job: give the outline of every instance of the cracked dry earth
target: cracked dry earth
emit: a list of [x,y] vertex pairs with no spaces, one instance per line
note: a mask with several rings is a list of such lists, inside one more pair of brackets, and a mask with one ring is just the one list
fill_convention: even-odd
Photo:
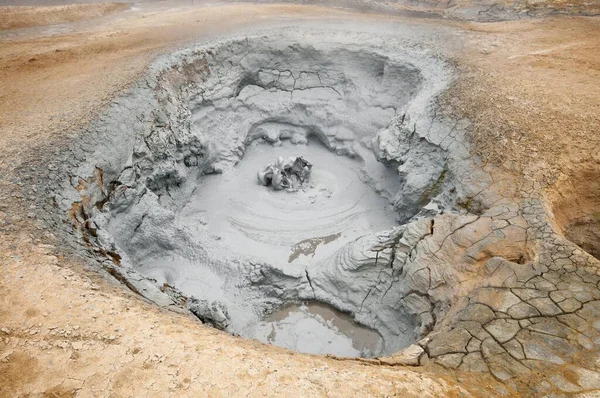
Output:
[[[73,25],[2,32],[0,98],[1,185],[0,238],[0,396],[222,396],[293,395],[308,396],[598,396],[600,389],[600,297],[598,155],[600,64],[600,23],[594,18],[561,18],[485,24],[383,17],[305,6],[246,5],[143,9]],[[190,100],[184,90],[197,75],[186,72],[153,86],[147,67],[156,72],[156,59],[173,53],[173,47],[220,34],[252,36],[254,29],[314,29],[326,20],[328,42],[343,42],[362,25],[361,45],[392,53],[399,48],[420,71],[420,87],[427,87],[441,71],[449,71],[448,86],[411,106],[372,141],[379,159],[394,162],[393,147],[380,144],[395,139],[408,145],[403,163],[418,166],[424,150],[435,153],[421,170],[432,177],[418,180],[395,163],[404,185],[399,193],[403,223],[391,231],[362,240],[345,252],[347,261],[334,278],[329,269],[262,268],[266,280],[292,281],[294,299],[316,298],[346,312],[384,337],[392,336],[390,318],[413,325],[410,340],[377,358],[359,359],[306,355],[244,339],[203,325],[187,309],[185,291],[151,282],[127,260],[137,252],[103,234],[110,228],[103,205],[117,207],[109,192],[109,182],[131,166],[96,152],[130,155],[128,144],[109,140],[128,135],[113,125],[115,109],[161,137]],[[168,189],[151,181],[171,181],[155,170],[181,177],[182,191],[199,163],[187,160],[159,163],[157,152],[132,150],[134,159],[156,161],[150,179],[144,168],[127,182],[128,189]],[[160,99],[162,94],[183,101],[163,107],[168,122],[139,114],[133,99],[140,81]],[[238,101],[278,91],[269,82],[248,80],[232,98]],[[355,149],[337,132],[317,135],[328,149],[345,153]],[[205,77],[193,83],[218,88],[206,95],[218,109],[222,86]],[[331,291],[345,281],[357,281],[341,303]],[[396,36],[382,44],[367,33],[375,26]],[[214,54],[201,47],[189,57],[203,58],[215,71]],[[235,148],[209,167],[238,161]],[[188,150],[184,124],[174,146]],[[174,207],[156,195],[162,214]],[[230,69],[222,74],[238,73],[234,52]],[[310,110],[310,101],[288,105]],[[264,114],[269,107],[253,102]],[[279,292],[268,300],[284,300]],[[141,110],[155,106],[150,99]],[[246,136],[229,137],[244,143]],[[351,95],[340,89],[335,96]]]

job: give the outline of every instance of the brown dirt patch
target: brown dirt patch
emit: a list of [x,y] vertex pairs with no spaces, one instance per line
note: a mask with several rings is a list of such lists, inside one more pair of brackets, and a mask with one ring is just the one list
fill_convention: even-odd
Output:
[[[38,362],[36,358],[26,353],[20,352],[17,352],[8,354],[0,364],[0,395],[5,397],[18,396],[24,392],[24,388],[31,383],[36,380],[39,369]],[[5,345],[0,343],[0,348]]]
[[464,25],[469,30],[476,33],[459,61],[464,77],[448,94],[447,99],[461,115],[471,120],[472,126],[470,136],[478,155],[485,161],[519,175],[525,175],[538,183],[549,184],[556,182],[561,175],[567,176],[577,170],[581,164],[598,158],[597,148],[600,143],[600,69],[600,24],[599,18],[558,18],[540,21]]
[[600,163],[587,164],[568,178],[561,181],[554,186],[550,197],[553,214],[560,230],[564,235],[568,239],[596,258],[600,259]]
[[128,8],[127,4],[121,3],[94,3],[90,4],[76,4],[56,6],[41,7],[37,6],[4,6],[0,7],[0,30],[14,29],[56,24],[60,24],[105,16],[105,15]]
[[444,100],[459,116],[468,118],[472,123],[469,133],[475,151],[484,163],[492,165],[500,171],[512,174],[521,193],[527,196],[540,194],[545,197],[555,217],[553,221],[558,232],[596,257],[600,258],[600,120],[600,43],[600,18],[562,17],[542,20],[483,24],[472,23],[461,25],[473,34],[462,56],[457,62],[464,77],[447,94]]
[[462,117],[468,118],[472,123],[469,133],[475,152],[484,162],[513,175],[516,187],[526,196],[541,194],[545,198],[554,215],[554,224],[557,231],[589,253],[600,259],[600,116],[600,39],[600,18],[561,17],[552,19],[518,22],[481,24],[474,23],[461,25],[474,34],[462,56],[457,62],[464,76],[447,94],[444,100]]

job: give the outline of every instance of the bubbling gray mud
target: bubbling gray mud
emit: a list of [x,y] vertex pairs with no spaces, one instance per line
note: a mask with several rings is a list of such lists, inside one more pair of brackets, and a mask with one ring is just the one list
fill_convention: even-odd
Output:
[[[96,127],[113,143],[100,145],[74,173],[64,201],[89,233],[89,243],[118,262],[118,272],[140,293],[163,305],[186,301],[189,309],[204,321],[230,332],[308,352],[355,356],[378,356],[396,352],[428,333],[435,321],[436,309],[427,297],[413,294],[410,300],[402,299],[412,291],[411,281],[398,282],[402,271],[402,242],[428,234],[426,222],[423,231],[406,230],[405,221],[442,212],[462,189],[453,183],[467,150],[456,139],[457,130],[438,125],[431,117],[431,101],[451,78],[444,63],[419,50],[392,39],[364,33],[350,38],[334,33],[325,41],[318,33],[292,30],[285,32],[208,42],[157,61],[144,81],[123,98]],[[279,156],[302,156],[313,164],[309,185],[296,192],[274,191],[258,185],[256,171]],[[330,305],[329,319],[301,305],[291,312],[288,305],[307,301]],[[291,337],[298,324],[314,339]],[[352,336],[369,335],[366,346]],[[436,144],[419,131],[437,136]]]

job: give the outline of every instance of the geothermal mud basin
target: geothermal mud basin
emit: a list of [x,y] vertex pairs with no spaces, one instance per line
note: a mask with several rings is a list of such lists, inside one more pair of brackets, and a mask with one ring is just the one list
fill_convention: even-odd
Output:
[[[365,28],[361,31],[333,26],[325,30],[300,28],[258,32],[201,43],[157,59],[140,81],[118,99],[89,128],[89,133],[70,150],[65,172],[69,177],[55,197],[88,248],[96,252],[105,269],[134,291],[163,307],[189,311],[207,324],[241,336],[303,352],[355,357],[391,357],[396,364],[420,365],[430,362],[467,371],[488,372],[502,381],[548,363],[561,364],[594,344],[591,320],[582,326],[580,319],[594,319],[599,300],[596,260],[556,234],[548,223],[546,209],[530,186],[523,189],[525,197],[517,199],[497,193],[504,181],[494,180],[470,153],[464,134],[467,123],[444,116],[436,103],[437,96],[452,82],[453,71],[437,53],[416,38],[426,33]],[[312,164],[310,178],[297,189],[277,191],[258,182],[257,173],[278,159],[300,156]]]
[[[280,264],[287,274],[303,276],[311,284],[311,273],[324,266],[345,246],[366,234],[391,228],[396,224],[393,207],[371,187],[361,180],[361,164],[359,160],[334,154],[318,141],[310,139],[307,143],[293,144],[286,140],[278,146],[255,142],[248,147],[241,161],[231,171],[203,177],[179,216],[180,224],[194,233],[200,246],[210,251],[213,261],[251,261],[255,263]],[[271,326],[278,331],[271,340],[262,335],[265,325],[255,331],[255,319],[239,328],[240,334],[307,352],[351,355],[361,353],[350,346],[343,348],[333,340],[339,332],[331,321],[335,313],[331,310],[325,318],[320,314],[320,321],[304,315],[314,306],[303,306],[307,311],[285,311],[292,318],[297,318],[292,322],[286,322],[287,318],[281,319]],[[213,289],[212,297],[220,297],[235,301],[235,292],[229,293],[227,288],[215,289],[213,282],[198,274],[198,265],[169,257],[154,260],[140,270],[144,275],[180,288],[184,293],[199,297]],[[275,191],[258,184],[256,174],[265,162],[278,156],[289,157],[299,155],[313,163],[310,179],[301,189],[294,191]],[[300,333],[307,337],[304,342],[287,346],[285,336],[301,342]],[[353,325],[347,323],[345,329],[351,329]],[[323,340],[332,344],[322,344]],[[322,337],[318,332],[322,328]]]
[[[375,356],[389,354],[409,345],[423,333],[422,316],[397,303],[393,281],[394,244],[400,237],[406,221],[421,212],[442,211],[451,186],[446,149],[418,136],[415,118],[424,113],[433,95],[448,83],[450,74],[441,62],[363,33],[364,45],[347,44],[341,37],[325,43],[302,31],[302,42],[292,35],[275,38],[260,36],[231,39],[186,50],[156,62],[150,74],[153,87],[138,87],[125,97],[122,109],[101,124],[116,147],[108,151],[96,150],[92,185],[79,178],[70,186],[99,198],[77,202],[71,213],[81,211],[99,249],[120,265],[151,281],[163,291],[172,290],[188,298],[187,305],[200,319],[230,332],[304,352],[350,356]],[[278,191],[260,185],[256,173],[278,159],[299,156],[312,164],[310,178],[299,189]],[[100,180],[104,186],[95,194],[88,191]]]

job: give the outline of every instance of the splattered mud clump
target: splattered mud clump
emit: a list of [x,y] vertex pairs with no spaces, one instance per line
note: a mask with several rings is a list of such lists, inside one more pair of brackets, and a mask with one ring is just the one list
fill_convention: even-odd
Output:
[[294,191],[300,189],[308,180],[311,172],[312,164],[301,157],[291,157],[287,158],[279,157],[277,161],[269,164],[261,171],[257,172],[257,178],[259,183],[264,186],[269,186],[276,190],[281,190]]

